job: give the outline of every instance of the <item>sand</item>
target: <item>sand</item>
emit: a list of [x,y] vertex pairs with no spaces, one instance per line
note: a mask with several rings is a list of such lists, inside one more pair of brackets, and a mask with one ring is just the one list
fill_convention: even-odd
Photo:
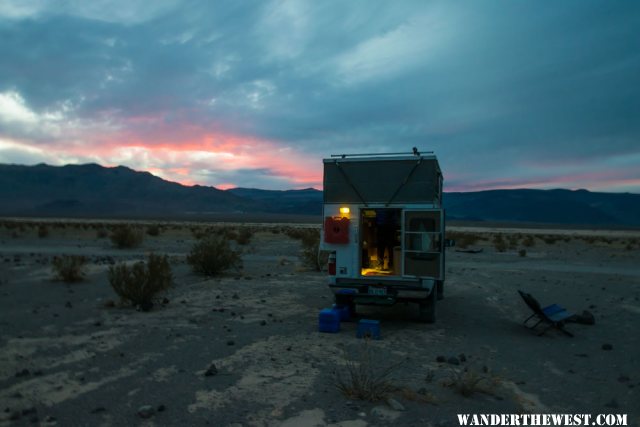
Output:
[[[0,229],[0,425],[125,425],[300,426],[457,425],[456,413],[626,413],[631,424],[639,425],[640,350],[640,243],[633,231],[454,228],[459,232],[489,237],[473,243],[482,253],[463,253],[448,249],[444,300],[438,301],[436,324],[418,323],[416,306],[399,305],[389,308],[359,307],[360,316],[381,320],[382,340],[370,342],[355,339],[356,323],[343,323],[338,334],[317,333],[317,312],[333,303],[324,272],[311,271],[300,262],[301,243],[281,232],[282,224],[259,224],[249,245],[235,246],[243,252],[244,270],[209,279],[194,274],[184,260],[194,241],[191,224],[165,222],[159,237],[147,236],[140,248],[118,250],[106,239],[97,237],[92,221],[69,222],[64,228],[50,220],[48,237],[41,238],[28,220],[17,227]],[[118,299],[107,282],[108,263],[142,260],[150,251],[170,255],[176,284],[166,294],[169,304],[157,304],[151,312],[140,312],[125,305],[105,306],[105,301]],[[349,362],[361,360],[362,351],[369,351],[379,369],[398,364],[388,379],[398,387],[392,396],[405,410],[394,409],[387,401],[368,402],[345,396],[336,389],[335,371],[344,374]],[[568,324],[573,339],[553,330],[539,337],[521,324],[530,313],[517,293],[518,288],[532,293],[543,304],[559,303],[574,312],[591,311],[596,325]],[[50,258],[62,254],[81,254],[89,258],[85,281],[70,285],[52,280]],[[485,378],[474,394],[466,397],[447,384],[464,375],[463,369]],[[491,240],[496,233],[538,236],[531,247],[519,243],[498,253]],[[151,405],[155,412],[146,420],[136,413],[142,405]],[[437,361],[439,356],[456,357],[458,364]],[[546,234],[563,238],[546,244]],[[216,375],[204,374],[214,364]]]

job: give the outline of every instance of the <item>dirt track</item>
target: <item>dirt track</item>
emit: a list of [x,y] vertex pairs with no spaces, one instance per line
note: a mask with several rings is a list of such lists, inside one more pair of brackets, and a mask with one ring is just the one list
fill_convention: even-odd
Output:
[[[107,239],[98,239],[94,230],[74,227],[52,228],[49,237],[38,238],[34,229],[0,231],[0,425],[125,425],[345,425],[457,425],[456,412],[495,412],[628,413],[631,425],[640,425],[639,395],[640,257],[640,245],[621,240],[632,235],[613,233],[613,241],[577,239],[569,232],[548,231],[572,238],[548,244],[537,238],[524,257],[518,255],[519,246],[499,254],[488,240],[474,244],[484,252],[475,254],[448,251],[445,299],[438,302],[438,323],[431,325],[416,323],[415,306],[397,306],[390,308],[360,307],[360,315],[381,320],[383,339],[366,344],[355,338],[356,323],[343,323],[340,334],[317,333],[317,311],[332,304],[323,274],[303,270],[298,259],[300,243],[265,226],[244,249],[244,271],[208,280],[193,274],[183,260],[194,240],[188,228],[168,229],[158,237],[146,237],[141,249],[115,250]],[[107,261],[142,259],[147,251],[170,254],[176,283],[167,296],[169,303],[146,313],[127,307],[104,308],[105,300],[117,300],[106,279]],[[391,378],[399,389],[392,397],[405,408],[397,411],[384,401],[373,403],[347,399],[336,390],[334,371],[344,372],[346,360],[358,357],[367,345],[380,368],[401,361]],[[558,303],[575,312],[592,311],[596,325],[568,324],[574,339],[551,330],[539,338],[520,324],[530,313],[516,292],[519,288],[530,292],[544,304]],[[67,253],[91,257],[87,281],[71,285],[51,281],[50,257]],[[493,386],[466,398],[445,384],[465,367],[493,381]],[[155,409],[150,418],[142,419],[136,412],[145,404]],[[455,357],[460,365],[437,361],[438,356]],[[218,373],[204,375],[213,363]]]

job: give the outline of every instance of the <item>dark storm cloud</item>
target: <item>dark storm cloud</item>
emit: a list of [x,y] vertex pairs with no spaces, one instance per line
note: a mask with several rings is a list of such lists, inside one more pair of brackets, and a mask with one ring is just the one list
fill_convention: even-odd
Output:
[[[46,7],[39,3],[22,9],[0,8],[0,93],[18,93],[36,117],[30,121],[0,120],[0,136],[42,144],[64,140],[71,126],[77,144],[95,145],[102,135],[112,134],[153,143],[191,143],[205,132],[220,132],[273,142],[317,161],[320,172],[320,157],[334,152],[407,150],[414,146],[435,150],[440,157],[449,183],[458,188],[507,184],[598,187],[587,176],[621,164],[627,172],[608,185],[615,190],[617,180],[638,181],[625,187],[639,192],[640,118],[640,4],[633,2],[568,1],[559,3],[521,2],[207,2],[158,2],[151,11],[145,2],[98,2],[91,8],[80,2],[63,2],[64,7]],[[287,186],[268,164],[261,168],[214,171],[208,176],[255,187],[265,183]],[[63,109],[66,126],[59,120],[34,130],[34,124]]]

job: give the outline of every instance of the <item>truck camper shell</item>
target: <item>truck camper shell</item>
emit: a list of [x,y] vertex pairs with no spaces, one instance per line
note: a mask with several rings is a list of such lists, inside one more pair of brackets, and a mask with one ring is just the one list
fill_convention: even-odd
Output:
[[335,155],[324,160],[324,195],[321,249],[330,252],[329,273],[329,285],[335,296],[337,304],[347,304],[354,310],[356,304],[376,304],[389,305],[399,302],[415,302],[419,304],[421,318],[429,323],[435,321],[435,300],[443,295],[445,268],[444,232],[445,226],[442,198],[443,176],[436,156],[432,153],[421,153],[414,149],[413,153]]

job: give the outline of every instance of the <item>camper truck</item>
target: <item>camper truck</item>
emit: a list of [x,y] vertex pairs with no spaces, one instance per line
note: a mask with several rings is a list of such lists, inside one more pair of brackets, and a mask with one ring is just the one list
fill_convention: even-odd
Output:
[[418,303],[420,320],[430,323],[435,321],[436,300],[443,298],[445,271],[445,222],[442,201],[443,178],[437,158],[432,152],[421,153],[415,147],[411,153],[333,155],[324,160],[324,177],[323,224],[320,249],[329,252],[329,287],[333,291],[337,305],[348,305],[353,312],[357,304],[390,305],[400,302]]

